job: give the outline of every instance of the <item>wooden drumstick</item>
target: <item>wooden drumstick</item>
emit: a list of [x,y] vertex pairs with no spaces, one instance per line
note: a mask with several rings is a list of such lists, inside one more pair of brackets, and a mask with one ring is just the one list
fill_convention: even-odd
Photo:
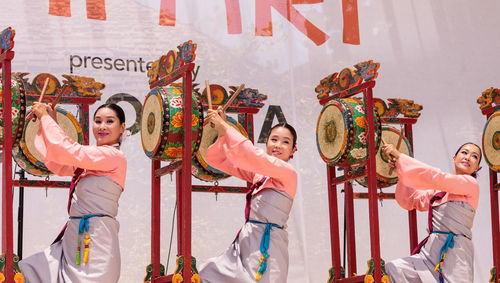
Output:
[[[403,130],[401,129],[397,144],[396,149],[399,150],[400,146],[401,145],[404,134]],[[389,175],[393,175],[392,174],[394,170],[394,168],[390,168],[389,173]]]
[[43,86],[41,94],[38,102],[41,103],[45,94],[47,86],[48,86],[49,78],[47,77],[44,83],[44,86]]
[[69,85],[65,85],[58,93],[58,95],[52,102],[52,107],[54,110],[56,106],[63,94],[66,88],[70,87]]
[[[47,86],[48,86],[49,78],[47,77],[45,81],[44,85],[42,89],[41,95],[40,96],[38,102],[41,103],[45,94]],[[33,112],[30,112],[30,113],[26,119],[29,120],[33,117]],[[36,117],[35,116],[33,122],[36,121]]]
[[212,105],[211,94],[210,85],[208,80],[205,80],[206,86],[206,92],[208,105],[208,109],[212,109]]
[[238,88],[233,94],[224,106],[222,110],[224,111],[229,107],[239,94],[243,88],[244,88],[245,84],[241,84]]

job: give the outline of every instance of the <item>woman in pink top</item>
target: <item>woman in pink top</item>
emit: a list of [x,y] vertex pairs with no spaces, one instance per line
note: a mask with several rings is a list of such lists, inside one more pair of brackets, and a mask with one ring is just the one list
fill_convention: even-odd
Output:
[[288,267],[288,237],[286,229],[286,225],[296,192],[297,182],[297,174],[293,166],[287,162],[296,150],[296,133],[292,126],[286,124],[278,125],[272,128],[266,145],[266,151],[256,147],[225,121],[225,114],[221,111],[209,110],[207,116],[208,121],[213,123],[218,131],[218,139],[207,151],[206,157],[210,165],[226,173],[244,180],[253,184],[247,195],[247,202],[245,212],[245,223],[230,246],[222,255],[208,260],[200,269],[201,283],[239,283],[260,281],[278,283],[287,281]]
[[408,210],[416,209],[420,211],[429,211],[429,236],[412,252],[412,256],[392,261],[386,264],[386,270],[392,282],[454,282],[473,282],[473,249],[471,229],[479,197],[479,186],[475,177],[481,160],[481,149],[473,143],[466,143],[460,147],[453,158],[455,169],[454,174],[444,172],[398,152],[392,145],[384,145],[383,152],[392,158],[391,166],[396,168],[399,179],[396,190],[396,200],[401,207]]
[[118,282],[120,274],[120,256],[118,236],[119,224],[115,218],[118,211],[118,201],[124,187],[126,170],[126,158],[119,148],[122,135],[125,130],[125,116],[123,111],[117,104],[104,104],[95,111],[92,129],[98,146],[81,145],[68,138],[55,120],[55,111],[51,105],[47,106],[35,102],[31,110],[40,121],[40,126],[34,143],[47,167],[56,174],[62,176],[73,176],[68,203],[69,219],[65,227],[53,244],[44,251],[33,255],[21,261],[20,266],[27,283],[38,282],[44,283],[55,282]]

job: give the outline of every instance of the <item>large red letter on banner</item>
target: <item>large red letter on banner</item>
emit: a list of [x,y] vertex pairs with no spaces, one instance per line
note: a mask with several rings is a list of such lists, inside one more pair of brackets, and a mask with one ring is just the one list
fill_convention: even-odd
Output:
[[226,8],[227,23],[228,31],[229,34],[241,34],[242,32],[241,13],[240,11],[239,0],[225,0]]
[[87,14],[87,18],[89,19],[102,20],[106,20],[105,0],[87,0],[86,2]]
[[256,0],[256,29],[255,34],[261,36],[272,36],[273,33],[272,28],[271,7],[273,7],[300,31],[310,39],[317,45],[323,44],[330,37],[314,25],[297,11],[293,6],[295,4],[310,4],[323,2],[323,0]]
[[342,0],[343,18],[343,42],[346,43],[358,45],[360,44],[359,26],[357,4],[357,0]]
[[[86,0],[87,18],[89,19],[106,20],[105,0]],[[60,16],[71,17],[71,13],[70,0],[49,0],[49,15]]]
[[176,16],[176,0],[161,0],[159,24],[162,26],[175,26]]
[[49,0],[49,13],[50,15],[59,16],[71,17],[70,0]]

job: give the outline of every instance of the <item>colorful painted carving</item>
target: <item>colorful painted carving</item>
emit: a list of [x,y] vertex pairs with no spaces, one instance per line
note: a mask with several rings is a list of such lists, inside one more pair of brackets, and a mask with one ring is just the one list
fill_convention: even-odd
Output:
[[388,116],[395,117],[401,114],[407,117],[413,118],[417,118],[422,114],[418,112],[423,109],[423,105],[415,104],[413,100],[404,99],[396,98],[389,98],[389,108],[385,111],[384,116]]
[[[13,149],[17,145],[22,136],[24,126],[25,122],[26,102],[25,92],[25,82],[19,74],[20,73],[12,73],[11,78],[11,101],[12,135],[12,143]],[[2,86],[3,82],[2,76],[0,76],[0,151],[3,146],[4,131],[3,130],[4,125],[3,118],[3,102],[2,98],[3,88]]]
[[[179,283],[183,282],[183,278],[181,274],[182,271],[184,267],[184,257],[182,256],[178,256],[176,262],[176,268],[173,275],[172,282],[173,283]],[[196,267],[196,259],[195,257],[191,257],[191,283],[200,283],[200,279],[197,268]]]
[[0,37],[0,54],[13,49],[14,45],[15,30],[14,30],[10,27],[8,27],[1,32]]
[[94,78],[87,77],[74,75],[62,75],[66,80],[63,81],[64,85],[69,85],[73,91],[70,95],[87,97],[91,97],[100,98],[102,94],[100,91],[105,88],[105,84],[98,82],[96,82]]
[[[332,266],[329,270],[329,277],[327,282],[329,283],[333,283],[335,278],[335,268],[333,267]],[[340,278],[345,278],[345,270],[341,265],[341,273],[340,271],[341,275]]]
[[321,80],[319,85],[314,89],[317,94],[317,98],[321,99],[329,96],[330,94],[334,96],[338,93],[344,90],[352,88],[357,86],[363,82],[374,80],[378,75],[379,63],[374,63],[373,60],[369,60],[354,65],[355,69],[354,71],[349,68],[345,68],[338,73],[337,72],[330,75]]
[[63,96],[86,97],[93,97],[99,99],[102,94],[101,90],[105,88],[105,84],[98,82],[93,78],[75,75],[62,75],[63,79],[63,85],[54,75],[47,73],[40,73],[34,77],[31,83],[29,83],[26,77],[29,73],[25,72],[14,73],[24,82],[25,92],[28,96],[28,102],[34,100],[29,96],[36,95],[40,95],[46,79],[49,79],[47,88],[45,94],[46,97],[51,96],[57,96],[61,91]]
[[[365,275],[364,282],[365,283],[371,283],[375,282],[373,275],[374,271],[374,266],[375,266],[373,258],[372,258],[367,261],[368,269]],[[389,278],[385,269],[385,261],[382,259],[380,259],[381,267],[381,276],[382,274],[381,282],[384,283],[390,283]]]
[[177,69],[185,65],[194,61],[196,57],[195,53],[197,45],[190,40],[178,46],[178,51],[170,50],[166,55],[162,55],[159,60],[155,60],[148,71],[147,75],[149,79],[149,85],[155,82],[159,79],[174,72]]
[[[146,267],[146,271],[147,273],[144,279],[144,283],[150,283],[152,278],[153,268],[152,264],[150,264]],[[160,276],[165,276],[165,268],[163,264],[160,264]]]
[[[249,88],[245,88],[241,90],[241,91],[229,107],[238,107],[261,108],[264,106],[264,101],[267,100],[267,95],[261,93],[256,89]],[[210,87],[212,101],[212,105],[225,105],[231,96],[234,94],[238,87],[234,86],[229,86],[229,94],[225,88],[220,85],[216,84],[211,84]],[[202,102],[205,106],[208,105],[206,95],[206,88],[204,88],[201,96]]]
[[490,278],[488,282],[490,283],[494,283],[497,282],[497,271],[496,267],[492,267],[490,271]]
[[[24,277],[21,272],[19,265],[19,258],[17,255],[13,255],[13,259],[14,277],[14,283],[23,283],[24,281]],[[4,272],[5,272],[4,267],[5,269],[6,261],[5,254],[1,254],[0,257],[0,282],[4,282],[5,281],[5,277]]]
[[482,110],[491,107],[493,107],[493,104],[498,105],[496,106],[500,105],[500,90],[497,88],[492,87],[482,92],[481,96],[477,99],[477,103],[480,104],[480,109]]
[[38,94],[41,94],[41,92],[45,83],[46,79],[49,79],[46,90],[45,95],[55,95],[57,90],[61,87],[59,80],[53,75],[48,73],[41,73],[34,77],[34,78],[31,85],[33,90]]

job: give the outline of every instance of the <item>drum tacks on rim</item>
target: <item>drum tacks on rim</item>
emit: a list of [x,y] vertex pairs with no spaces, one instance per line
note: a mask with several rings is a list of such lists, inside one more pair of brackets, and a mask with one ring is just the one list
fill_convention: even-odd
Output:
[[485,125],[482,138],[482,143],[483,153],[486,161],[488,165],[493,171],[500,172],[500,111],[497,111],[489,117],[488,121]]
[[[40,154],[35,147],[35,137],[38,131],[40,124],[39,118],[34,123],[32,120],[26,121],[23,133],[23,135],[18,147],[13,150],[13,156],[16,163],[26,172],[32,175],[39,176],[46,176],[52,174],[43,162]],[[59,107],[56,107],[57,114],[57,122],[61,127],[67,136],[72,140],[82,144],[83,142],[83,132],[76,118],[69,112]]]
[[[395,170],[390,174],[389,162],[387,157],[380,148],[377,152],[376,157],[376,164],[377,188],[383,188],[391,186],[397,183],[398,179],[397,174]],[[387,126],[382,126],[382,137],[386,143],[396,146],[398,142],[400,134],[400,131],[393,127]],[[409,156],[413,156],[410,143],[404,135],[402,141],[400,145],[399,152],[400,152]],[[367,178],[363,177],[355,180],[362,186],[367,187]]]
[[[145,154],[150,158],[165,161],[173,161],[182,159],[182,152],[184,139],[183,118],[183,113],[182,109],[183,101],[183,97],[182,88],[176,87],[154,87],[148,94],[145,99],[142,110],[141,133],[141,140]],[[192,123],[191,128],[193,140],[192,145],[192,153],[194,154],[198,149],[202,134],[203,116],[201,109],[201,105],[196,93],[192,92]]]
[[[206,152],[209,146],[213,144],[217,140],[218,136],[218,132],[216,128],[213,128],[205,121],[203,129],[202,139],[200,144],[199,149],[193,157],[192,167],[192,175],[197,178],[201,180],[209,182],[224,179],[231,176],[211,166],[206,160]],[[227,116],[226,120],[230,126],[234,128],[247,138],[248,136],[242,125],[237,122],[231,117]]]
[[[354,99],[349,98],[345,99],[333,99],[325,104],[319,116],[316,129],[316,140],[319,153],[323,160],[328,164],[343,167],[359,167],[366,163],[368,152],[366,132],[365,106]],[[374,109],[375,148],[378,149],[380,144],[381,125],[379,116]]]
[[[25,120],[26,105],[25,90],[24,81],[19,77],[15,74],[12,74],[11,79],[11,103],[12,111],[11,109],[12,117],[12,148],[16,147],[18,143],[22,136]],[[0,76],[0,151],[3,146],[3,136],[4,132],[3,128],[4,124],[3,119],[3,101],[2,97],[3,85],[2,87],[3,81],[2,76]]]

